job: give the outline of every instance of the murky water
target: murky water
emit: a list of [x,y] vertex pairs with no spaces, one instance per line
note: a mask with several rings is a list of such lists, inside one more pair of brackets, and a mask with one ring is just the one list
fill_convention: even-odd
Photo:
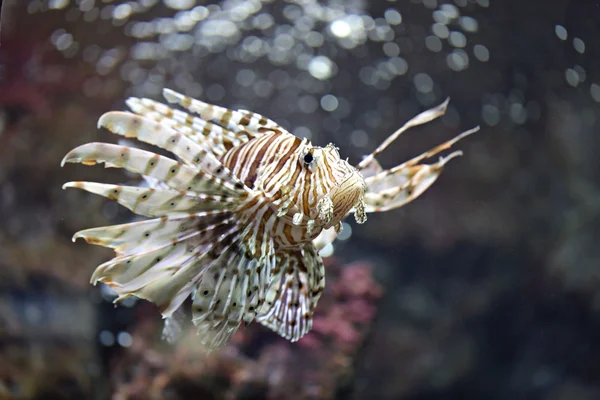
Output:
[[[178,398],[537,399],[594,399],[600,397],[597,336],[600,332],[598,277],[599,157],[600,96],[599,2],[488,0],[307,1],[89,0],[15,0],[3,2],[0,52],[0,394],[9,398]],[[194,341],[193,331],[174,347],[160,340],[161,314],[149,303],[132,299],[114,309],[114,293],[107,287],[88,284],[93,268],[109,259],[112,252],[69,240],[74,232],[85,228],[129,222],[137,217],[113,202],[81,192],[60,190],[63,183],[74,179],[137,185],[139,177],[114,169],[70,165],[60,169],[60,160],[74,146],[97,141],[116,143],[120,139],[96,127],[97,118],[106,111],[123,109],[129,95],[159,100],[165,86],[213,104],[259,112],[295,134],[323,146],[332,141],[354,165],[412,116],[451,97],[444,117],[405,133],[378,158],[384,168],[391,168],[477,124],[482,130],[457,145],[465,154],[449,164],[433,187],[412,203],[388,213],[371,215],[365,226],[348,219],[338,240],[326,248],[327,289],[318,307],[312,336],[293,345],[255,324],[242,328],[224,351],[206,356]]]

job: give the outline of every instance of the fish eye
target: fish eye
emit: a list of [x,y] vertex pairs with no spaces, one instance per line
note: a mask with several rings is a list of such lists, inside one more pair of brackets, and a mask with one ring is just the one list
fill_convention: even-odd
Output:
[[304,156],[303,160],[305,164],[309,164],[313,162],[314,158],[312,152],[308,151]]

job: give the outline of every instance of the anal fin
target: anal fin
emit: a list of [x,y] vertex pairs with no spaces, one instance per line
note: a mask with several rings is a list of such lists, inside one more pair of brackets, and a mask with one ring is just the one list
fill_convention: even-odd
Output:
[[269,270],[274,258],[271,254],[257,259],[250,256],[242,239],[232,245],[220,255],[207,271],[204,277],[196,286],[193,293],[192,320],[197,328],[200,341],[205,347],[207,351],[211,351],[224,345],[237,330],[243,320],[248,322],[253,320],[263,296],[266,278],[264,271]]
[[298,340],[312,329],[312,320],[314,311],[325,285],[325,278],[323,261],[312,243],[305,246],[302,250],[281,252],[277,253],[276,261],[266,294],[265,301],[256,318],[258,322],[279,334],[281,336],[293,342]]

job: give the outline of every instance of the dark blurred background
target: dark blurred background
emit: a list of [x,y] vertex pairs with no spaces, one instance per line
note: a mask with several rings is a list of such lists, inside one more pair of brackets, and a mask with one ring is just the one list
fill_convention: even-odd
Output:
[[[0,398],[37,399],[400,399],[407,400],[472,399],[600,400],[600,187],[600,109],[600,3],[596,1],[492,0],[298,1],[107,0],[3,0],[0,36]],[[411,205],[370,218],[366,225],[348,224],[343,238],[327,249],[328,288],[317,312],[314,331],[297,344],[290,344],[255,324],[241,330],[223,352],[206,357],[195,343],[193,331],[173,347],[160,340],[161,316],[149,303],[131,301],[114,309],[110,290],[87,283],[94,268],[111,257],[111,251],[71,241],[72,234],[81,229],[130,221],[133,215],[102,198],[60,188],[67,181],[135,182],[137,178],[117,171],[74,165],[60,169],[60,159],[73,147],[91,141],[115,141],[119,139],[95,128],[97,118],[107,110],[124,108],[124,100],[131,95],[159,99],[164,86],[213,103],[261,112],[299,136],[308,136],[318,145],[334,142],[355,163],[413,115],[451,96],[449,112],[439,120],[406,133],[379,158],[384,167],[389,168],[479,123],[483,129],[458,145],[466,155],[450,163],[437,183]]]

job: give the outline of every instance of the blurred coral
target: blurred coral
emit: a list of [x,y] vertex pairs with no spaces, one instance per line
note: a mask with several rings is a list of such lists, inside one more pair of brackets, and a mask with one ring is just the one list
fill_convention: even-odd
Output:
[[338,259],[327,258],[326,265],[328,284],[316,311],[314,329],[297,343],[290,343],[254,323],[239,331],[228,346],[220,352],[206,355],[196,341],[194,328],[190,327],[180,341],[173,347],[159,341],[160,324],[156,315],[144,315],[135,325],[132,333],[133,341],[131,347],[125,349],[111,361],[115,399],[208,398],[330,399],[352,381],[357,353],[364,344],[377,310],[377,304],[383,289],[371,276],[371,265],[364,262],[342,265]]

